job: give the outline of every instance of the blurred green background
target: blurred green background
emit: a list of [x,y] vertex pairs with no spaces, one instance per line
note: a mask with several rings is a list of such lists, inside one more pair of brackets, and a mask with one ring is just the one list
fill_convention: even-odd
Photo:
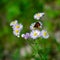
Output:
[[[0,60],[60,60],[60,0],[0,0]],[[29,47],[30,46],[29,43],[30,44],[32,44],[32,41],[31,41],[28,43],[27,41],[20,37],[20,38],[15,37],[12,32],[13,32],[11,27],[10,26],[10,22],[14,20],[18,20],[18,22],[23,24],[24,26],[24,28],[22,32],[21,31],[21,35],[23,33],[29,32],[29,27],[31,23],[36,22],[33,17],[35,13],[39,13],[37,12],[44,12],[45,14],[45,15],[41,20],[43,23],[44,28],[48,31],[50,36],[49,39],[45,40],[43,39],[40,41],[39,42],[41,43],[36,45],[35,43],[34,47],[33,45],[34,49],[36,48],[36,50],[34,50],[34,53],[30,54],[28,54],[28,52],[25,52],[24,53],[24,48],[26,50],[25,46],[26,48],[26,46],[28,47],[27,51],[28,50],[30,52],[31,52]],[[42,47],[43,48],[39,50],[38,47],[40,47],[40,45],[46,45]],[[23,53],[20,53],[20,52],[22,48],[22,51]],[[29,45],[29,46],[27,46],[28,44]],[[33,51],[33,47],[32,50]],[[23,54],[25,53],[25,55]]]

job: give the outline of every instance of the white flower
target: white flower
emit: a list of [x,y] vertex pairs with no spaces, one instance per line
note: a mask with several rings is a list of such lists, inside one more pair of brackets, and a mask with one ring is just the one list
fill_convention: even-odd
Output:
[[13,30],[20,30],[20,32],[23,28],[23,25],[21,24],[17,24],[13,26]]
[[10,24],[10,26],[13,26],[19,23],[18,22],[16,19],[14,22],[13,20]]
[[32,30],[36,29],[34,27],[35,23],[32,23],[30,27],[31,31]]
[[38,13],[34,15],[34,19],[35,19],[39,20],[44,14],[45,13]]
[[22,34],[21,37],[25,39],[26,39],[30,38],[30,34],[28,33],[24,34]]
[[30,34],[30,37],[34,39],[38,38],[39,36],[40,38],[40,31],[38,30],[32,30]]
[[42,23],[40,22],[35,22],[30,25],[30,29],[33,30],[40,28],[42,28]]
[[20,30],[14,30],[13,33],[15,36],[20,37],[19,34],[20,36]]
[[23,29],[23,25],[21,24],[17,24],[13,26],[13,33],[15,36],[19,37],[21,36],[19,36],[22,29]]
[[25,35],[26,34],[22,34],[21,37],[23,38]]
[[50,36],[49,35],[46,30],[42,30],[41,32],[41,36],[46,39]]
[[13,34],[18,37],[21,37],[19,36],[22,29],[23,29],[23,25],[22,24],[18,24],[18,21],[16,19],[14,22],[13,20],[10,24],[11,27],[12,25],[13,30]]

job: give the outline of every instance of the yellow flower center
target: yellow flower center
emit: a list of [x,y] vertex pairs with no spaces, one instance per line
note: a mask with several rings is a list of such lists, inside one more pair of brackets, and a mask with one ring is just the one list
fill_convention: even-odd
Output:
[[37,34],[38,33],[34,32],[34,36],[37,36]]
[[16,28],[20,28],[19,24],[18,26],[17,24]]
[[17,33],[20,31],[18,30],[14,31]]
[[40,14],[40,13],[38,13],[37,15],[39,18]]
[[44,36],[48,35],[47,34],[47,32],[44,32]]

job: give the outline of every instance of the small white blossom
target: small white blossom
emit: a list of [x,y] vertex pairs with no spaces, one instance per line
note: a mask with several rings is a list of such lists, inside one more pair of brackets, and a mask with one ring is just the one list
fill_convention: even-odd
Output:
[[42,37],[46,39],[50,36],[49,35],[46,30],[42,30],[41,33]]
[[[30,25],[30,30],[36,30],[34,29],[42,28],[42,23],[41,22],[35,22]],[[39,23],[39,25],[37,24]],[[35,25],[36,25],[36,26],[35,27]]]
[[18,37],[20,37],[19,34],[20,36],[20,32],[23,28],[23,25],[22,24],[18,24],[18,21],[16,19],[14,22],[13,20],[10,24],[11,27],[12,25],[13,30],[13,34]]
[[23,28],[23,25],[21,24],[15,24],[17,25],[13,26],[13,30],[20,30],[20,32]]
[[32,23],[30,27],[31,31],[32,30],[36,29],[34,27],[35,23]]
[[26,34],[22,34],[21,37],[23,38],[25,35]]
[[13,20],[10,24],[10,26],[13,26],[19,23],[18,22],[16,19],[14,22]]
[[39,20],[44,14],[45,13],[38,13],[34,15],[34,19],[35,19]]
[[15,36],[20,37],[19,34],[20,36],[20,30],[14,30],[13,33]]
[[30,38],[30,34],[28,33],[24,34],[22,34],[21,37],[25,39],[26,39]]
[[40,31],[38,30],[32,30],[30,34],[30,37],[34,39],[38,38],[39,36],[40,38]]

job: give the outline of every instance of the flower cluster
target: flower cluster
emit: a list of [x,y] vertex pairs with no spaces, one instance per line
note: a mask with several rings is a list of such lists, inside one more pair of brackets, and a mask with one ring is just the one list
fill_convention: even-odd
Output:
[[[42,31],[42,23],[39,21],[36,22],[32,23],[30,26],[30,28],[31,32],[24,34],[21,35],[22,38],[27,39],[29,38],[36,39],[40,37],[47,39],[49,36],[49,35],[46,30],[43,29]],[[44,13],[38,13],[34,15],[34,19],[39,20],[40,20],[41,17],[43,17]]]
[[[47,39],[49,36],[49,35],[46,30],[42,29],[42,23],[40,21],[36,21],[38,22],[35,22],[30,25],[30,30],[32,30],[28,33],[24,34],[21,35],[22,38],[27,39],[29,38],[36,39],[40,37]],[[16,19],[14,22],[13,20],[10,24],[11,27],[12,25],[13,30],[13,34],[18,37],[21,37],[19,36],[22,29],[23,29],[23,25],[22,24],[18,24],[18,21]],[[34,15],[34,19],[39,20],[40,20],[41,17],[43,17],[44,13],[38,13]]]
[[23,27],[23,25],[22,24],[18,24],[18,21],[16,19],[14,22],[13,20],[10,24],[11,27],[12,25],[13,30],[13,34],[18,37],[21,37],[19,36],[21,31]]

